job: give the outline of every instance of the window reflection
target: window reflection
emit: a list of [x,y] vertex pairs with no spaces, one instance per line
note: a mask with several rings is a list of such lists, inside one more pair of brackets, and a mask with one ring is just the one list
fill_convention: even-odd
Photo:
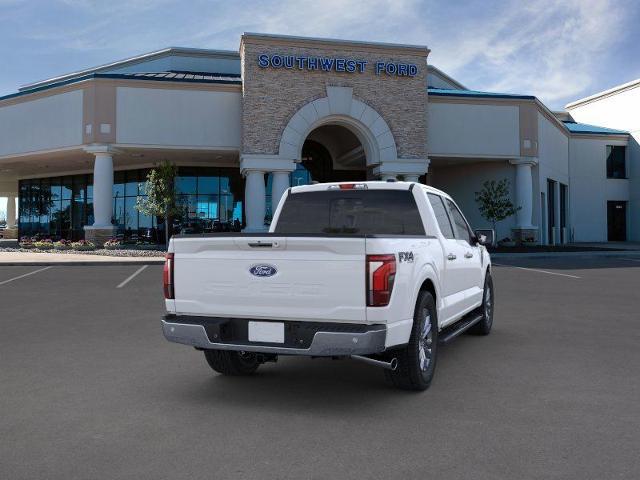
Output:
[[[77,240],[84,237],[83,226],[93,224],[93,176],[89,174],[71,176],[21,180],[19,186],[19,228],[21,236],[40,236],[55,239],[61,238]],[[183,213],[173,221],[172,233],[180,232],[240,231],[243,223],[243,208],[244,182],[237,168],[203,168],[179,167],[176,188],[179,192],[178,203]],[[144,215],[135,208],[138,197],[144,197],[148,169],[114,172],[113,199],[113,224],[119,237],[127,240],[156,242],[164,240],[164,225],[155,217]]]

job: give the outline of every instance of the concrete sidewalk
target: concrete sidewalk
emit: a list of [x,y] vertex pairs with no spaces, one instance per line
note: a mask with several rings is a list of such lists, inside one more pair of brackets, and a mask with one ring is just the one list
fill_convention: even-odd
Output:
[[164,264],[164,256],[142,257],[124,257],[88,254],[37,253],[35,252],[0,252],[0,266],[47,265],[135,265]]

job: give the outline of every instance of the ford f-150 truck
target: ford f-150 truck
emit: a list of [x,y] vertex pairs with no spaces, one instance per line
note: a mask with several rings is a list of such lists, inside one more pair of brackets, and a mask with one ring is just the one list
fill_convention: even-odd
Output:
[[268,232],[176,235],[170,241],[163,274],[167,314],[161,321],[165,339],[202,350],[211,369],[225,375],[250,375],[264,362],[277,360],[277,355],[301,355],[315,357],[348,357],[383,367],[387,378],[397,387],[416,390],[428,389],[434,375],[438,346],[467,330],[486,336],[492,328],[494,298],[490,258],[484,246],[488,237],[474,233],[452,198],[443,192],[415,182],[377,182],[317,184],[290,188],[281,199]]

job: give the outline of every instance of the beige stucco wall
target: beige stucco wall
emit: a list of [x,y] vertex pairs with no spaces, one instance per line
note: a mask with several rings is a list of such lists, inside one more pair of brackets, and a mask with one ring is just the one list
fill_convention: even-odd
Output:
[[[275,42],[255,37],[244,37],[241,46],[241,54],[243,74],[242,151],[246,154],[277,154],[282,133],[292,115],[306,104],[316,99],[327,96],[327,86],[353,87],[353,97],[365,103],[378,112],[388,124],[393,135],[400,158],[426,158],[426,115],[427,103],[426,82],[427,64],[426,59],[427,49],[422,56],[415,51],[399,48],[374,49],[365,45],[316,44],[305,42],[296,46],[297,40]],[[258,64],[258,54],[336,57],[368,61],[365,73],[348,73],[278,68],[261,68]],[[417,64],[419,70],[415,77],[401,77],[375,74],[375,65],[377,61]]]
[[499,105],[450,102],[445,103],[441,100],[435,100],[429,104],[428,120],[429,119],[428,143],[431,156],[445,156],[449,155],[466,156],[488,156],[516,158],[520,156],[519,133],[519,109],[517,105]]
[[122,144],[174,146],[238,150],[240,146],[240,135],[241,95],[239,91],[219,91],[186,89],[152,88],[118,87],[116,99],[117,111],[117,143]]
[[83,100],[83,90],[77,90],[30,100],[22,100],[0,106],[0,156],[73,146],[82,144]]

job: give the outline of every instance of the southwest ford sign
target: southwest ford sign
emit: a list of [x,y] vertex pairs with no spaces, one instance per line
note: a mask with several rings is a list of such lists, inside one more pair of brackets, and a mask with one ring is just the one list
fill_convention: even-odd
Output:
[[368,61],[331,57],[313,57],[289,55],[271,54],[260,54],[258,57],[258,65],[262,68],[269,68],[280,69],[335,72],[341,72],[353,74],[359,74],[364,73],[367,69],[372,68],[376,75],[384,74],[389,76],[412,77],[417,74],[417,65],[411,64],[377,61],[369,68]]

